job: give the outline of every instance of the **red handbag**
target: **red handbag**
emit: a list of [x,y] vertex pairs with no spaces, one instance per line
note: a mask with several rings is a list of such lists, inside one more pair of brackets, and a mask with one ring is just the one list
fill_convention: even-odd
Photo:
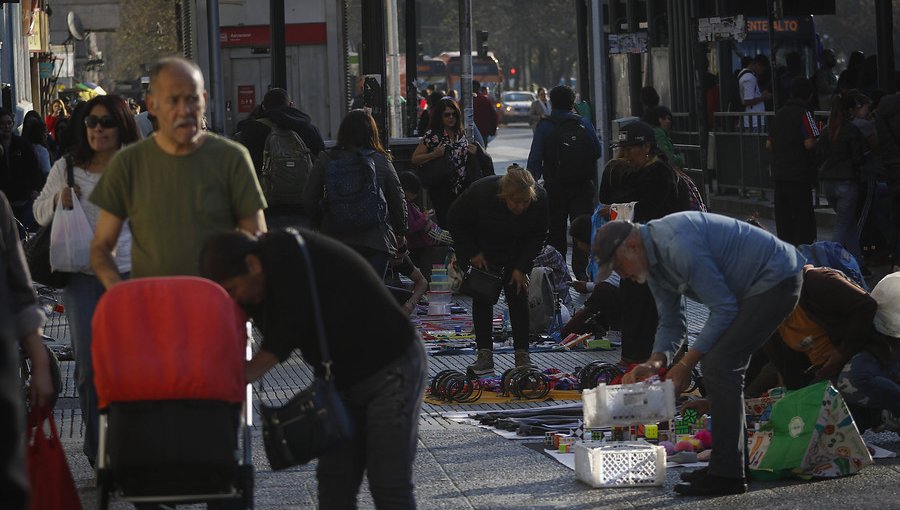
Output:
[[[56,426],[49,410],[33,408],[29,417],[29,425],[27,435],[27,457],[28,473],[31,490],[30,510],[81,510],[82,506],[74,481],[70,472]],[[49,422],[49,438],[44,429],[44,422]]]

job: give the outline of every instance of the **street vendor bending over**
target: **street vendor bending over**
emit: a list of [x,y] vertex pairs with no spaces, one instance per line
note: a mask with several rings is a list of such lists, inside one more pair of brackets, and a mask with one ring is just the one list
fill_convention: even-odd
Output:
[[679,212],[641,225],[615,220],[600,228],[591,250],[597,259],[600,282],[614,269],[621,277],[649,284],[659,312],[659,323],[651,358],[624,376],[623,383],[632,383],[649,377],[668,365],[685,338],[686,328],[682,294],[702,303],[711,311],[706,324],[683,358],[669,369],[667,376],[672,379],[678,393],[687,388],[692,368],[702,359],[704,377],[713,416],[712,433],[715,443],[708,469],[692,473],[686,477],[691,482],[675,485],[679,494],[703,496],[744,493],[747,489],[744,470],[744,405],[742,395],[744,376],[751,354],[763,344],[796,305],[800,292],[804,259],[796,249],[763,230],[727,217],[701,212]]

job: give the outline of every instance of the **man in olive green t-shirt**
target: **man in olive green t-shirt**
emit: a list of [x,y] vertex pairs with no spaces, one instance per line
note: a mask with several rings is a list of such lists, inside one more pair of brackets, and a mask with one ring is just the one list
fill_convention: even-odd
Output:
[[178,58],[167,58],[158,62],[151,71],[151,82],[147,97],[148,110],[158,119],[159,128],[153,136],[119,151],[110,163],[89,199],[101,208],[92,245],[92,268],[107,289],[121,280],[111,255],[124,222],[129,221],[132,233],[132,277],[179,275],[197,275],[200,248],[209,235],[238,227],[251,233],[267,230],[262,211],[266,205],[248,153],[242,146],[201,130],[201,120],[205,110],[206,98],[201,71],[192,62]]

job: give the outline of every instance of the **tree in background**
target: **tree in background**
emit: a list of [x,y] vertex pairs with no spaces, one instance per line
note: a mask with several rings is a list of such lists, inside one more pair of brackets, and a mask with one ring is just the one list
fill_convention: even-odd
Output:
[[111,52],[115,65],[108,69],[109,77],[116,81],[130,81],[139,78],[144,72],[146,66],[150,66],[161,57],[178,53],[177,32],[177,21],[174,3],[170,0],[122,0],[119,7],[121,24],[119,29],[115,34],[115,40]]

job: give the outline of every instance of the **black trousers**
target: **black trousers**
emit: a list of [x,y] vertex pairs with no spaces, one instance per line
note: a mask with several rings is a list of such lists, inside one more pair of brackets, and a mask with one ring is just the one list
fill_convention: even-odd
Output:
[[776,223],[777,237],[782,240],[793,245],[810,244],[814,242],[817,236],[814,208],[811,185],[807,183],[788,181],[774,181],[774,206]]
[[624,278],[620,280],[619,294],[621,306],[622,361],[641,363],[645,361],[651,356],[658,322],[658,314],[652,293],[646,284],[641,284]]
[[[567,252],[568,238],[568,222],[581,215],[591,215],[594,208],[594,200],[597,193],[596,186],[593,181],[585,181],[584,183],[573,185],[564,185],[557,183],[544,183],[548,198],[549,218],[548,244],[552,245],[565,257]],[[586,270],[588,259],[588,253],[577,248],[573,241],[572,266],[575,278],[583,281],[587,279]]]
[[[514,349],[528,349],[529,343],[529,319],[528,296],[527,290],[519,292],[514,284],[509,284],[513,268],[505,268],[501,271],[504,284],[504,293],[509,311],[509,317],[512,329]],[[491,350],[493,346],[492,328],[493,312],[493,303],[473,299],[472,308],[473,322],[476,338],[477,348]],[[497,266],[489,262],[492,271],[497,271]]]

